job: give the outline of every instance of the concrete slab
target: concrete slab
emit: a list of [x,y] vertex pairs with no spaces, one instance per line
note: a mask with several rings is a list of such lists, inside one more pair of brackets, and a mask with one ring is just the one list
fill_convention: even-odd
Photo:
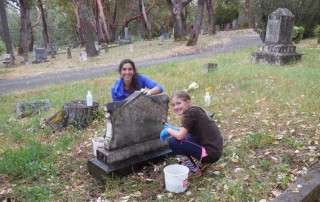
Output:
[[317,164],[310,172],[298,179],[296,183],[291,187],[286,190],[275,199],[274,198],[273,202],[319,202],[320,200],[320,164]]
[[122,161],[117,162],[110,164],[106,164],[96,158],[93,158],[89,160],[87,164],[89,173],[90,174],[95,178],[100,180],[105,181],[107,177],[113,174],[119,175],[122,176],[141,170],[144,166],[149,165],[149,163],[156,163],[162,160],[167,156],[165,155],[171,155],[172,153],[171,149],[167,148],[166,149],[155,151],[141,155],[129,158]]

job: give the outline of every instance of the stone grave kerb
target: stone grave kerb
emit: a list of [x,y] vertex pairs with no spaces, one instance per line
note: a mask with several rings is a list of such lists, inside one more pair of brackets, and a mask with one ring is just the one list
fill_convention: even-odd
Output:
[[288,9],[284,8],[278,8],[277,10],[272,13],[268,15],[268,21],[267,25],[266,38],[264,43],[267,45],[286,44],[291,45],[292,43],[292,32],[294,24],[294,16]]

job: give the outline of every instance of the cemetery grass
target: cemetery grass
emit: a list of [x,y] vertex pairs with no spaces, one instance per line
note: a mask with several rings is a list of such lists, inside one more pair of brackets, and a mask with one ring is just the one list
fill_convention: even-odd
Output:
[[[200,87],[190,93],[194,104],[202,107],[210,113],[215,112],[214,118],[218,123],[224,138],[224,153],[221,159],[206,171],[201,178],[191,179],[187,192],[179,194],[168,193],[164,187],[163,166],[176,162],[171,156],[158,164],[151,164],[140,171],[124,177],[108,176],[105,185],[88,175],[86,162],[92,157],[91,137],[103,135],[105,130],[105,119],[100,112],[89,128],[82,130],[70,127],[60,132],[54,131],[43,125],[43,120],[60,110],[64,103],[74,100],[84,99],[87,90],[91,89],[95,100],[101,106],[111,101],[110,88],[119,75],[109,74],[102,78],[49,87],[16,94],[0,95],[1,110],[0,129],[1,146],[0,151],[0,200],[9,198],[13,201],[86,201],[100,199],[114,201],[258,201],[264,199],[269,202],[286,189],[291,187],[297,178],[305,174],[319,162],[320,100],[320,82],[319,59],[320,50],[316,43],[316,39],[301,41],[296,50],[304,55],[300,63],[281,66],[251,63],[251,54],[258,49],[255,47],[195,60],[169,63],[138,71],[161,83],[169,97],[176,89],[186,89],[191,82],[197,82]],[[50,110],[40,112],[29,117],[18,119],[15,114],[15,103],[48,98],[52,106]],[[218,63],[218,70],[205,74],[201,71],[204,65],[212,62]],[[206,87],[212,87],[210,107],[204,107],[204,96]],[[178,126],[179,122],[170,109],[167,121]]]

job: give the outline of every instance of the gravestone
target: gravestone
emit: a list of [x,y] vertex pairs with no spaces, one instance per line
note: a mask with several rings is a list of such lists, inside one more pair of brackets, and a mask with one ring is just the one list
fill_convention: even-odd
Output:
[[129,32],[128,27],[125,27],[124,31],[125,33],[125,39],[129,39],[129,35],[128,32],[128,30]]
[[33,63],[38,63],[45,62],[49,61],[47,59],[47,49],[45,48],[37,48],[35,47],[33,51],[34,57],[34,59]]
[[100,47],[102,47],[100,48],[105,50],[105,52],[108,52],[108,44],[106,43],[101,43]]
[[2,61],[3,65],[4,63],[6,67],[9,67],[11,58],[11,54],[3,54],[4,60],[5,61]]
[[67,48],[67,57],[68,59],[72,59],[71,51],[71,47],[69,45]]
[[202,70],[202,72],[203,74],[217,70],[217,63],[207,63]]
[[40,111],[49,109],[51,106],[50,101],[47,99],[43,100],[36,100],[28,102],[18,103],[16,105],[16,113],[19,118],[27,117],[28,116],[32,114],[37,113]]
[[105,137],[104,148],[97,149],[97,157],[88,161],[88,169],[90,174],[97,178],[102,179],[104,174],[106,175],[114,171],[118,171],[122,169],[127,168],[136,164],[160,157],[171,152],[167,142],[161,142],[159,139],[159,135],[163,128],[163,124],[167,121],[169,96],[162,94],[150,96],[147,96],[142,93],[137,91],[123,101],[113,102],[106,104],[104,108],[109,115]]
[[159,37],[160,43],[159,41],[159,45],[163,45],[164,39],[164,35],[163,34]]
[[129,52],[134,52],[134,49],[133,44],[130,44],[129,47]]
[[269,14],[268,19],[266,35],[264,43],[261,46],[259,51],[253,54],[253,62],[264,62],[273,64],[284,65],[293,61],[297,61],[301,60],[301,54],[297,53],[295,47],[292,42],[292,32],[294,24],[294,16],[288,9],[284,8],[279,8],[271,14]]
[[58,45],[55,43],[52,43],[48,44],[47,54],[48,53],[52,55],[53,54],[57,54],[58,49]]
[[129,31],[128,27],[125,27],[124,31],[125,37],[124,35],[124,39],[119,39],[119,45],[129,44],[133,41],[129,35]]
[[79,60],[82,61],[87,61],[87,55],[86,51],[81,51],[80,54]]

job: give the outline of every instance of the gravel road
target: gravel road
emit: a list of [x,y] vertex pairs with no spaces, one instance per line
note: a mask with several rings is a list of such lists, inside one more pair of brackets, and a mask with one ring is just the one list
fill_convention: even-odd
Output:
[[[0,94],[3,94],[15,92],[19,92],[43,87],[53,85],[80,80],[100,77],[105,76],[107,72],[111,72],[116,70],[117,66],[115,65],[110,65],[108,66],[104,66],[92,68],[82,69],[78,70],[52,74],[45,74],[41,75],[8,80],[2,79],[0,81]],[[222,53],[227,53],[235,50],[252,46],[256,46],[262,43],[260,39],[257,35],[250,35],[246,36],[234,36],[230,37],[230,42],[226,44],[218,46],[215,46],[207,50],[191,54],[179,56],[168,58],[159,59],[144,61],[135,61],[136,65],[140,68],[147,68],[152,65],[161,64],[170,62],[179,61],[193,60],[197,58],[214,55]]]

